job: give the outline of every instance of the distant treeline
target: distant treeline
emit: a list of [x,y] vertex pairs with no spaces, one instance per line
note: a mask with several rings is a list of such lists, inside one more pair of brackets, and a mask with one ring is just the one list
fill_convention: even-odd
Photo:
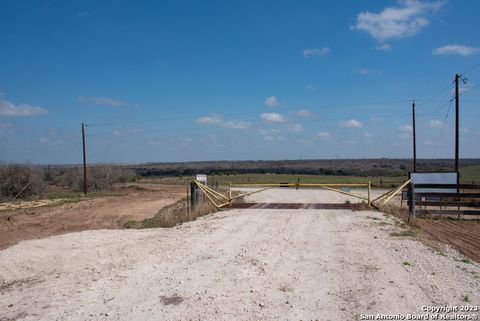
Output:
[[[159,163],[128,165],[123,166],[135,171],[137,175],[145,177],[154,176],[190,176],[201,173],[212,175],[255,174],[293,174],[349,176],[367,176],[371,177],[390,176],[406,176],[412,169],[412,161],[404,159],[344,159],[340,160],[293,160],[271,161],[223,161],[201,162],[169,163]],[[433,160],[423,159],[418,161],[417,166],[419,171],[453,171],[453,160],[448,159],[440,160]],[[465,159],[460,162],[460,166],[480,165],[480,159]]]
[[[160,176],[176,176],[189,177],[201,173],[212,175],[257,174],[290,174],[299,175],[303,174],[318,175],[385,177],[406,176],[412,169],[412,161],[405,159],[350,159],[328,160],[290,160],[268,161],[225,161],[131,164],[89,164],[87,172],[87,181],[89,190],[113,190],[117,184],[133,181],[141,177]],[[9,200],[19,198],[37,198],[45,195],[48,185],[62,186],[77,191],[81,191],[83,186],[83,167],[76,165],[50,165],[0,164],[0,200]],[[418,171],[453,171],[453,159],[434,160],[422,159],[417,162]],[[480,159],[463,159],[460,163],[461,167],[476,165],[480,165]]]
[[160,169],[150,169],[148,168],[136,169],[137,175],[145,177],[156,176],[192,176],[197,174],[220,175],[251,174],[294,174],[317,175],[344,176],[402,176],[408,174],[404,171],[395,171],[384,169],[372,169],[364,171],[353,169],[336,169],[338,170],[321,168],[300,168],[278,167],[272,167],[268,169],[258,168],[243,168],[234,170],[213,168],[193,169],[186,169],[182,170],[172,169],[168,169],[164,170]]

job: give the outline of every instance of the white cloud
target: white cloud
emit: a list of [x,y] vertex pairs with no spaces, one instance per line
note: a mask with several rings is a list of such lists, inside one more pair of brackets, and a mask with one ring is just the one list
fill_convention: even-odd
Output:
[[381,44],[377,46],[376,45],[376,49],[380,51],[387,51],[391,49],[391,45],[389,44]]
[[295,111],[291,112],[291,115],[303,117],[309,117],[313,115],[314,114],[310,111],[306,109],[302,109]]
[[322,140],[329,140],[331,137],[330,133],[326,132],[319,132],[316,134],[316,138]]
[[282,131],[278,129],[274,128],[266,129],[259,127],[255,127],[257,128],[253,128],[254,132],[257,134],[262,136],[264,140],[271,141],[278,141],[285,140],[285,137],[281,135]]
[[40,137],[39,140],[41,143],[48,143],[49,141],[49,139],[44,137]]
[[429,123],[430,127],[434,128],[438,128],[442,126],[443,122],[439,120],[431,120]]
[[278,98],[277,100],[276,96],[270,96],[265,99],[265,105],[269,106],[270,107],[277,107],[279,105]]
[[[369,11],[358,13],[356,24],[350,28],[353,30],[360,30],[366,32],[380,43],[390,39],[411,37],[418,33],[423,28],[430,23],[427,17],[428,14],[439,10],[444,6],[444,1],[438,1],[430,2],[415,0],[399,0],[397,6],[384,8],[381,12],[377,13],[367,12]],[[390,49],[387,47],[381,47],[381,49]]]
[[221,124],[222,127],[226,128],[241,129],[245,129],[249,127],[250,125],[250,123],[248,122],[236,120],[232,120],[230,121],[226,121]]
[[193,139],[189,137],[181,137],[178,139],[181,146],[184,147],[189,147],[193,141]]
[[262,113],[260,116],[262,120],[269,122],[284,122],[287,120],[285,116],[277,113]]
[[47,114],[48,110],[37,106],[33,106],[26,104],[21,104],[17,105],[5,100],[0,100],[0,116],[34,116]]
[[410,125],[402,125],[398,127],[399,134],[398,132],[398,138],[403,139],[410,139],[413,131],[413,127]]
[[214,115],[210,116],[206,116],[196,119],[196,122],[201,124],[208,125],[214,125],[221,124],[223,121],[222,117],[221,117],[217,115]]
[[356,68],[355,70],[354,68],[354,73],[360,75],[365,75],[363,76],[370,75],[381,75],[381,72],[378,70],[363,68]]
[[81,103],[88,103],[98,105],[110,106],[114,107],[118,107],[127,105],[127,103],[123,101],[117,100],[110,98],[106,97],[80,96],[76,99]]
[[402,125],[398,127],[398,129],[400,132],[407,133],[412,133],[413,131],[413,127],[410,125]]
[[353,128],[359,128],[363,126],[363,124],[359,121],[355,119],[351,119],[349,120],[341,121],[339,125],[342,127]]
[[304,131],[304,127],[300,124],[296,123],[295,124],[291,124],[287,129],[290,131],[296,132],[300,132]]
[[80,11],[82,12],[78,12],[76,15],[77,18],[81,18],[87,16],[89,13],[89,11]]
[[478,54],[480,53],[480,48],[476,47],[471,47],[463,45],[454,44],[452,45],[447,45],[437,48],[436,47],[433,51],[433,55],[454,55],[467,56],[471,55]]
[[263,137],[265,138],[264,139],[268,141],[274,141],[275,139],[275,137],[268,135]]
[[316,91],[316,86],[312,84],[307,84],[306,88],[312,92]]
[[205,125],[217,125],[225,128],[240,129],[245,129],[249,127],[250,123],[245,121],[235,120],[227,120],[229,121],[224,120],[222,116],[218,115],[212,115],[210,116],[206,116],[198,118],[195,121],[200,124]]
[[364,133],[364,137],[367,138],[371,138],[374,136],[372,134],[368,133]]
[[331,50],[330,49],[329,47],[324,47],[322,48],[312,48],[304,49],[303,52],[303,56],[306,58],[310,58],[316,56],[325,56],[329,54]]

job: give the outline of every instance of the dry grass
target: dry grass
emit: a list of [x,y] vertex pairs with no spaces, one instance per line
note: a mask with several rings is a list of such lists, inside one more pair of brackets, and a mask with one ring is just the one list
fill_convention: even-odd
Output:
[[419,236],[421,232],[420,227],[416,224],[416,220],[412,216],[409,221],[409,213],[408,209],[403,209],[395,205],[388,204],[380,207],[378,209],[382,212],[392,215],[400,220],[404,223],[400,223],[398,227],[403,229],[403,231],[391,233],[391,236],[404,237],[415,237]]
[[403,209],[397,206],[389,204],[386,205],[380,206],[379,205],[378,210],[384,213],[390,214],[398,218],[407,224],[416,227],[413,217],[410,220],[410,222],[408,222],[409,213],[408,209]]
[[182,223],[194,220],[199,217],[216,212],[217,208],[207,200],[199,203],[195,208],[191,209],[187,208],[187,202],[186,198],[184,198],[171,205],[163,208],[153,217],[140,221],[129,221],[125,223],[125,228],[157,228],[161,227],[166,228],[170,228]]

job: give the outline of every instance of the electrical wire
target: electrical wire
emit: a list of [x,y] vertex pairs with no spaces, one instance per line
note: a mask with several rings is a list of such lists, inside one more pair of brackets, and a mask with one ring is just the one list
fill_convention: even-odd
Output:
[[446,122],[448,118],[451,108],[453,104],[453,98],[450,102],[450,104],[444,119],[440,133],[438,140],[436,142],[434,149],[433,158],[437,157],[436,156],[436,153],[438,149],[441,139],[442,138],[444,129],[446,125]]
[[460,74],[463,76],[467,75],[469,73],[475,69],[480,66],[480,63],[476,64],[471,67],[464,72]]
[[422,116],[427,116],[435,113],[445,108],[448,104],[452,102],[454,98],[453,97],[451,98],[439,107],[426,113],[420,113],[417,115]]
[[420,100],[420,101],[418,104],[417,102],[417,106],[423,106],[429,103],[434,101],[435,99],[436,98],[442,94],[454,84],[451,81],[447,86],[443,87],[438,93],[429,98],[425,100]]

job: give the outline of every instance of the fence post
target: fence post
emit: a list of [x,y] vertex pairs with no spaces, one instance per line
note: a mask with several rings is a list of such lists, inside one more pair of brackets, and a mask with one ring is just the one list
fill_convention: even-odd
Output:
[[196,184],[192,181],[190,184],[190,198],[191,208],[193,211],[195,207],[197,202]]
[[416,217],[415,206],[415,197],[414,184],[410,182],[408,190],[409,196],[409,213],[408,222],[410,222],[410,218],[412,214],[414,218]]
[[297,179],[296,190],[300,189],[299,188],[300,178],[298,177]]
[[368,185],[368,206],[371,206],[371,183],[369,180]]
[[186,203],[187,209],[187,216],[189,220],[190,217],[190,205],[189,188],[191,188],[187,185],[186,189],[187,197]]

